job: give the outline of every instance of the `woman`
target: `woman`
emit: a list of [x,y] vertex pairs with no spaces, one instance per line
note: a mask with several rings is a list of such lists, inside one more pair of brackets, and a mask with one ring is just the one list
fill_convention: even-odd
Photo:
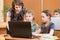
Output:
[[23,21],[23,17],[25,9],[23,8],[24,6],[23,2],[18,0],[16,0],[12,2],[12,8],[8,10],[7,15],[7,21],[6,19],[7,25],[7,33],[9,33],[9,32],[8,29],[9,31],[8,21]]

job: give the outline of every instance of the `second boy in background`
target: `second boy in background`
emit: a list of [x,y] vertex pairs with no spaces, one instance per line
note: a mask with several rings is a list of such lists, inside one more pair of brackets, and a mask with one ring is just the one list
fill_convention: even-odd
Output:
[[60,17],[60,9],[56,9],[55,11],[54,9],[54,17]]

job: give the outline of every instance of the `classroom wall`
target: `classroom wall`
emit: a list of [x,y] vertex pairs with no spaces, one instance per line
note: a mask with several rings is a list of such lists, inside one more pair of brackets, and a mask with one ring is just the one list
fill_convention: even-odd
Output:
[[54,12],[53,14],[53,12],[55,9],[60,8],[60,4],[59,6],[60,2],[60,0],[44,0],[44,1],[43,5],[44,3],[43,8],[45,9],[49,9],[53,17]]
[[39,24],[41,24],[41,18],[40,13],[41,15],[41,9],[45,10],[46,9],[50,10],[50,11],[53,17],[54,13],[53,11],[58,8],[60,8],[60,4],[59,6],[60,0],[43,0],[43,5],[43,7],[40,6],[42,6],[41,3],[42,1],[40,0],[23,0],[24,4],[26,8],[34,10],[35,14],[35,18],[36,20],[35,21]]
[[41,22],[41,15],[40,17],[41,11],[41,0],[23,0],[23,2],[25,6],[25,8],[30,9],[34,11],[35,18],[35,22],[37,22],[40,26]]
[[3,12],[3,8],[4,4],[3,5],[3,0],[0,0],[0,22],[4,22]]
[[[25,8],[30,9],[32,9],[34,12],[35,18],[35,22],[37,22],[40,26],[41,22],[41,9],[49,9],[53,17],[54,12],[53,14],[53,12],[55,9],[60,8],[60,4],[59,6],[60,0],[43,0],[43,4],[41,6],[41,4],[42,0],[22,0],[24,4]],[[5,0],[6,3],[10,5],[8,6],[11,6],[12,0]],[[43,5],[43,8],[42,6]]]
[[[22,0],[24,4],[25,9],[26,8],[34,11],[35,18],[35,22],[39,24],[40,26],[41,22],[41,15],[40,17],[41,9],[41,0]],[[9,4],[7,5],[11,7],[12,0],[5,0],[5,3]]]
[[9,6],[11,6],[12,2],[12,0],[4,0],[4,5],[5,3]]

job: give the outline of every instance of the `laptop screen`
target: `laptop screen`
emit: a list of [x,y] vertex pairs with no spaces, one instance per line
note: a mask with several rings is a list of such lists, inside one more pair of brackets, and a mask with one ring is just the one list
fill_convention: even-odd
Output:
[[60,17],[55,17],[57,18],[53,17],[52,16],[51,20],[55,25],[55,30],[60,30]]
[[31,25],[31,23],[29,22],[9,22],[9,25],[10,35],[14,37],[21,37],[28,38],[32,38]]

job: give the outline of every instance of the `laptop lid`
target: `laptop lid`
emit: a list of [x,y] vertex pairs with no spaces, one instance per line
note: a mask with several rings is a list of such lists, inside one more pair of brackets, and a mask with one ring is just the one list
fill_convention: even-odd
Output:
[[55,30],[60,30],[60,17],[52,17],[51,20],[55,25]]
[[17,37],[28,38],[32,38],[32,34],[31,27],[31,23],[29,22],[10,22],[12,21],[8,22],[9,23],[9,27],[10,35],[13,37]]

